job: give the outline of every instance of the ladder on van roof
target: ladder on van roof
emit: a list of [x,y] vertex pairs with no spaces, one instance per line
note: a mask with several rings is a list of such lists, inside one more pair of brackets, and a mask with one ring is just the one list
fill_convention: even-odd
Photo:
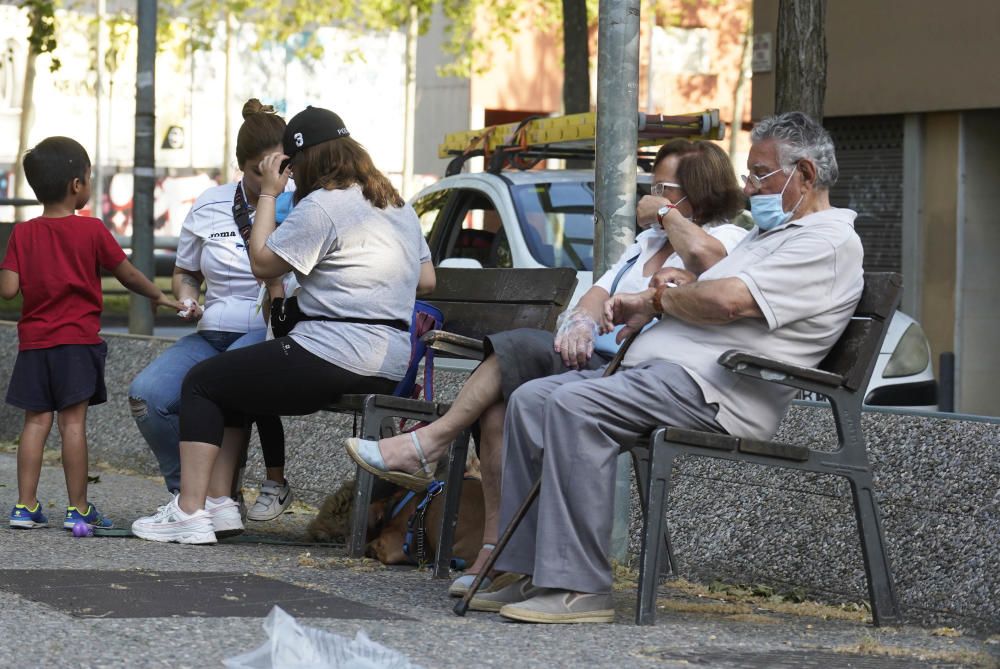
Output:
[[[544,158],[594,160],[597,125],[596,111],[562,116],[533,117],[517,122],[486,127],[482,129],[449,133],[439,148],[439,158],[454,156],[446,171],[446,177],[458,173],[468,158],[485,156],[488,172],[497,173],[507,166],[528,170]],[[638,141],[640,161],[650,161],[655,154],[641,150],[645,147],[658,146],[671,139],[678,138],[720,140],[725,137],[725,124],[719,120],[719,109],[709,109],[704,112],[670,116],[661,114],[638,114]]]

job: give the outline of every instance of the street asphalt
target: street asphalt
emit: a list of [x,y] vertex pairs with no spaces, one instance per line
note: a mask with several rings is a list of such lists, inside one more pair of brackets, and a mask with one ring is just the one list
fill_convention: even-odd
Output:
[[[978,636],[952,628],[876,628],[848,609],[746,597],[736,591],[715,592],[693,584],[665,583],[655,627],[634,626],[634,575],[622,569],[615,594],[617,621],[614,625],[544,626],[507,622],[498,615],[471,612],[464,619],[454,615],[444,582],[414,568],[384,568],[372,561],[347,560],[342,546],[304,544],[304,528],[313,510],[299,504],[276,521],[248,526],[248,538],[212,546],[183,546],[123,538],[73,537],[61,528],[66,490],[55,453],[49,452],[39,491],[53,527],[29,531],[0,528],[0,626],[0,667],[221,667],[223,660],[257,647],[266,640],[262,617],[273,603],[296,612],[299,624],[352,638],[359,630],[424,667],[920,667],[1000,667],[1000,636]],[[166,501],[161,482],[142,476],[93,468],[90,498],[122,528]],[[16,500],[16,462],[9,445],[0,455],[0,505],[9,510]]]

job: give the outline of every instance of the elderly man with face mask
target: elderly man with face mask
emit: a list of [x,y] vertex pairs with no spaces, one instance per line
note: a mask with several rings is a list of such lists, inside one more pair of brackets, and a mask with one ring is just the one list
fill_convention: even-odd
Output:
[[843,332],[863,292],[862,245],[853,227],[856,212],[831,207],[828,193],[838,174],[833,144],[826,130],[803,113],[791,112],[762,121],[753,131],[744,191],[758,226],[740,245],[696,276],[680,268],[661,270],[656,286],[638,293],[616,294],[605,303],[603,330],[624,324],[619,341],[659,316],[661,321],[637,337],[617,374],[602,378],[603,369],[574,371],[529,382],[511,395],[504,428],[504,478],[499,526],[505,527],[539,475],[542,492],[497,562],[498,569],[528,575],[505,588],[473,597],[470,609],[499,611],[502,616],[530,623],[612,622],[610,547],[616,462],[620,444],[633,442],[660,424],[767,440],[774,434],[795,390],[734,374],[715,362],[724,351],[736,348],[806,366],[816,366]]

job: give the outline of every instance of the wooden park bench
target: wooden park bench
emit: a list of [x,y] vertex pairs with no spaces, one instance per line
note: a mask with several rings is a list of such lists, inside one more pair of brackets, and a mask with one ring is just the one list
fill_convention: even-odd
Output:
[[[863,293],[850,323],[818,368],[808,368],[736,350],[726,351],[717,361],[735,373],[820,394],[830,399],[839,444],[835,450],[815,450],[806,446],[743,438],[736,436],[667,427],[656,428],[649,439],[622,445],[622,450],[632,453],[644,516],[636,624],[654,624],[657,591],[661,570],[676,573],[665,515],[674,460],[680,455],[694,455],[847,477],[850,483],[872,610],[874,625],[898,623],[901,617],[885,546],[865,439],[861,427],[861,406],[884,337],[903,291],[901,275],[893,273],[865,273]],[[482,572],[489,570],[538,493],[538,481],[497,543]],[[456,614],[463,615],[479,584],[477,579],[464,599],[455,608]]]
[[[501,331],[526,327],[554,330],[558,315],[569,305],[576,283],[576,272],[571,268],[501,269],[438,268],[435,292],[421,300],[432,304],[444,313],[444,327],[424,335],[423,341],[440,355],[476,360],[483,357],[483,336]],[[392,419],[405,419],[421,422],[431,422],[447,411],[449,404],[387,395],[346,395],[325,410],[360,413],[360,436],[365,439],[378,439]],[[453,444],[449,453],[443,522],[435,564],[435,576],[447,578],[469,439],[467,430]],[[365,552],[368,515],[374,477],[358,466],[348,551],[350,557],[361,557]]]

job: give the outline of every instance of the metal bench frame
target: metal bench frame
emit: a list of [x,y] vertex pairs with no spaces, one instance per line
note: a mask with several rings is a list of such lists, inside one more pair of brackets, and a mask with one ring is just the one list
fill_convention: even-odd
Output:
[[719,357],[719,363],[736,373],[828,396],[836,427],[838,442],[836,450],[815,450],[808,447],[667,427],[657,428],[649,441],[648,475],[640,487],[645,489],[645,515],[640,563],[639,594],[636,616],[637,625],[654,623],[659,569],[662,558],[674,564],[664,512],[674,461],[679,455],[692,455],[841,476],[849,480],[860,539],[874,625],[900,623],[901,615],[886,549],[870,463],[861,424],[861,410],[864,394],[892,316],[902,295],[902,277],[895,273],[866,273],[864,290],[852,321],[817,370],[733,350]]

